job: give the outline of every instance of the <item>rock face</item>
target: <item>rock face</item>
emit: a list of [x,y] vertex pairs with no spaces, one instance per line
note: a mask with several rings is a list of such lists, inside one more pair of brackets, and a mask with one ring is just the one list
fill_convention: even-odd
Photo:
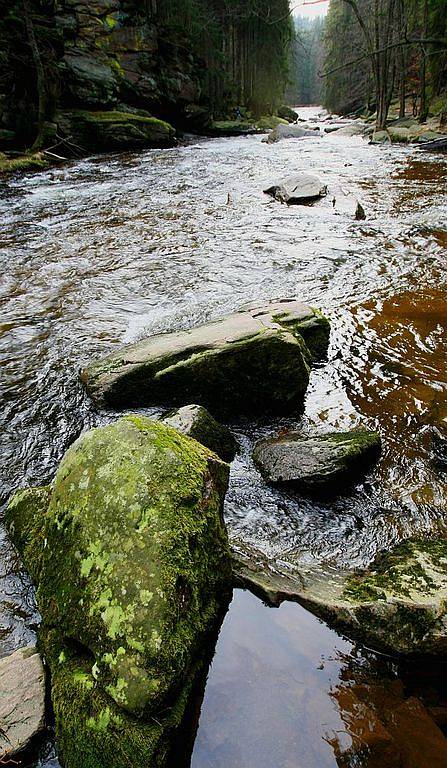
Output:
[[279,201],[290,205],[297,204],[306,205],[314,202],[327,194],[327,187],[315,176],[308,174],[302,174],[288,177],[276,183],[264,190],[265,194],[269,194]]
[[280,125],[275,128],[272,131],[266,139],[266,143],[270,144],[278,142],[284,139],[319,137],[320,136],[319,129],[313,130],[297,125]]
[[329,323],[321,314],[309,306],[294,300],[276,303],[239,312],[218,321],[185,331],[154,336],[127,347],[91,365],[83,371],[82,378],[90,395],[98,402],[110,406],[155,405],[179,406],[194,402],[207,408],[217,417],[231,417],[238,414],[287,413],[301,407],[309,378],[309,367],[312,355],[328,347]]
[[358,430],[345,433],[332,433],[310,437],[306,437],[292,432],[281,436],[261,440],[256,444],[253,454],[254,461],[266,479],[273,484],[288,484],[306,493],[336,493],[355,480],[370,467],[380,452],[380,438],[377,433],[366,430]]
[[36,648],[28,647],[16,651],[9,656],[0,660],[0,761],[4,764],[8,764],[16,754],[25,750],[36,736],[41,733],[45,726],[45,676],[43,666]]
[[297,601],[338,630],[372,647],[393,654],[431,654],[444,656],[447,652],[447,540],[413,539],[409,540],[378,556],[368,569],[356,572],[343,572],[332,569],[326,572],[314,572],[298,565],[286,568],[279,562],[269,563],[258,553],[248,552],[239,547],[235,562],[235,574],[237,583],[249,588],[272,605],[279,605],[284,599]]
[[162,418],[163,423],[192,438],[216,453],[223,461],[230,462],[234,459],[237,449],[237,442],[228,428],[218,423],[206,409],[198,405],[188,405],[167,414]]
[[228,466],[205,448],[167,426],[143,417],[126,416],[113,424],[85,433],[67,452],[59,468],[53,489],[31,489],[15,494],[6,512],[7,526],[36,585],[38,605],[43,621],[39,638],[51,668],[53,705],[64,766],[164,765],[172,731],[180,724],[197,671],[203,667],[203,644],[218,622],[230,587],[229,551],[222,510],[228,479]]

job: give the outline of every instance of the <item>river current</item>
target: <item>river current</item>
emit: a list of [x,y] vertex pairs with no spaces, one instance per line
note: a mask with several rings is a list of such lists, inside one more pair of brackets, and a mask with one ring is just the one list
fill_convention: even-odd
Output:
[[[331,135],[267,145],[257,136],[226,139],[191,139],[175,149],[90,158],[53,170],[0,183],[0,251],[1,458],[3,503],[15,488],[50,481],[65,450],[81,431],[117,416],[96,410],[79,384],[78,370],[92,359],[147,334],[192,326],[258,300],[296,296],[322,309],[333,323],[328,359],[314,368],[303,416],[274,423],[232,423],[242,449],[233,465],[225,512],[230,537],[252,544],[267,555],[318,567],[366,565],[378,551],[414,533],[445,531],[447,438],[447,158],[411,147],[369,146],[362,138]],[[400,684],[405,694],[427,705],[427,685],[437,706],[447,702],[447,684],[439,689],[440,669],[404,668],[340,638],[296,604],[270,610],[248,593],[236,592],[222,629],[206,690],[192,762],[193,768],[280,768],[373,767],[366,757],[342,763],[353,727],[345,690],[364,685],[373,710],[372,680],[386,688]],[[377,468],[350,494],[332,503],[317,503],[267,488],[249,458],[253,439],[287,425],[307,432],[352,427],[362,423],[380,430],[384,449]],[[4,533],[0,537],[0,657],[33,640],[38,619],[30,586]],[[286,207],[262,193],[273,180],[300,172],[316,173],[330,189],[327,197],[312,207]],[[50,743],[40,764],[57,766]],[[355,221],[356,201],[362,202],[367,219]],[[302,109],[305,119],[318,120],[318,109]]]

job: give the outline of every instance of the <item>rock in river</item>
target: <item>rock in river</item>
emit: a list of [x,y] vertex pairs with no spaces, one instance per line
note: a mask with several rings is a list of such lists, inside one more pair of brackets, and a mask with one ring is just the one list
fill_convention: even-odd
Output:
[[329,323],[317,310],[294,300],[275,303],[242,311],[214,322],[185,331],[157,335],[128,346],[104,359],[90,365],[81,375],[88,391],[96,401],[114,407],[157,404],[176,406],[196,403],[209,409],[215,417],[231,417],[238,414],[289,413],[301,407],[308,383],[310,361],[314,352],[321,353],[328,345]]
[[301,564],[291,565],[289,555],[287,567],[280,559],[269,563],[260,553],[238,547],[235,557],[235,577],[238,584],[249,588],[271,605],[278,605],[284,600],[295,600],[339,631],[372,647],[389,653],[407,655],[420,654],[447,655],[447,539],[410,539],[379,555],[367,569],[360,571],[342,571],[334,568],[318,571]]
[[32,741],[43,729],[45,725],[45,677],[42,662],[36,648],[28,647],[17,650],[9,656],[0,660],[0,763],[13,765],[13,756],[27,749]]
[[230,462],[234,459],[237,449],[237,442],[228,428],[218,423],[206,409],[198,405],[188,405],[164,415],[162,419],[163,423],[194,439],[214,452],[226,462]]
[[327,194],[327,187],[315,176],[308,174],[301,174],[288,177],[273,184],[263,191],[279,201],[290,205],[297,204],[305,205],[314,202]]
[[380,436],[376,433],[364,429],[343,433],[337,432],[307,437],[294,432],[279,436],[260,440],[254,448],[253,457],[256,464],[265,478],[273,484],[288,484],[303,492],[312,493],[335,494],[354,481],[367,470],[378,456],[380,451]]
[[290,125],[285,125],[281,124],[274,128],[265,140],[265,143],[271,144],[276,143],[284,139],[307,138],[313,138],[321,136],[319,129],[310,129],[297,125],[292,124]]
[[37,602],[43,620],[39,641],[51,668],[52,694],[59,746],[65,766],[119,766],[164,765],[173,731],[181,722],[198,669],[202,670],[205,640],[214,629],[230,592],[231,574],[227,536],[222,511],[230,468],[213,453],[166,425],[131,414],[110,425],[87,432],[72,445],[61,462],[53,489],[30,489],[16,493],[8,507],[5,521],[37,588]]

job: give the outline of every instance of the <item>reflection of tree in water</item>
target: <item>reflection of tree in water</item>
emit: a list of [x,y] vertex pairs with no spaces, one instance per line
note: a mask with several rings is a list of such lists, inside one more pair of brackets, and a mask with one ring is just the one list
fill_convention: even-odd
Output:
[[339,654],[342,665],[339,683],[331,690],[330,695],[339,709],[341,717],[346,727],[346,732],[328,733],[326,739],[331,745],[339,768],[445,768],[447,761],[447,690],[445,683],[446,662],[408,661],[399,662],[364,651],[354,651],[350,654]]

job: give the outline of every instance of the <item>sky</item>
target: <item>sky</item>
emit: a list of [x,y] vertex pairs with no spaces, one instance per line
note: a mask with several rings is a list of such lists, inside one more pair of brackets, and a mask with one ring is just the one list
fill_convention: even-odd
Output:
[[[329,0],[324,0],[315,4],[311,4],[307,5],[303,4],[306,0],[292,0],[291,4],[293,9],[295,5],[294,14],[308,18],[314,18],[326,14],[329,6]],[[311,0],[307,0],[308,3]]]

